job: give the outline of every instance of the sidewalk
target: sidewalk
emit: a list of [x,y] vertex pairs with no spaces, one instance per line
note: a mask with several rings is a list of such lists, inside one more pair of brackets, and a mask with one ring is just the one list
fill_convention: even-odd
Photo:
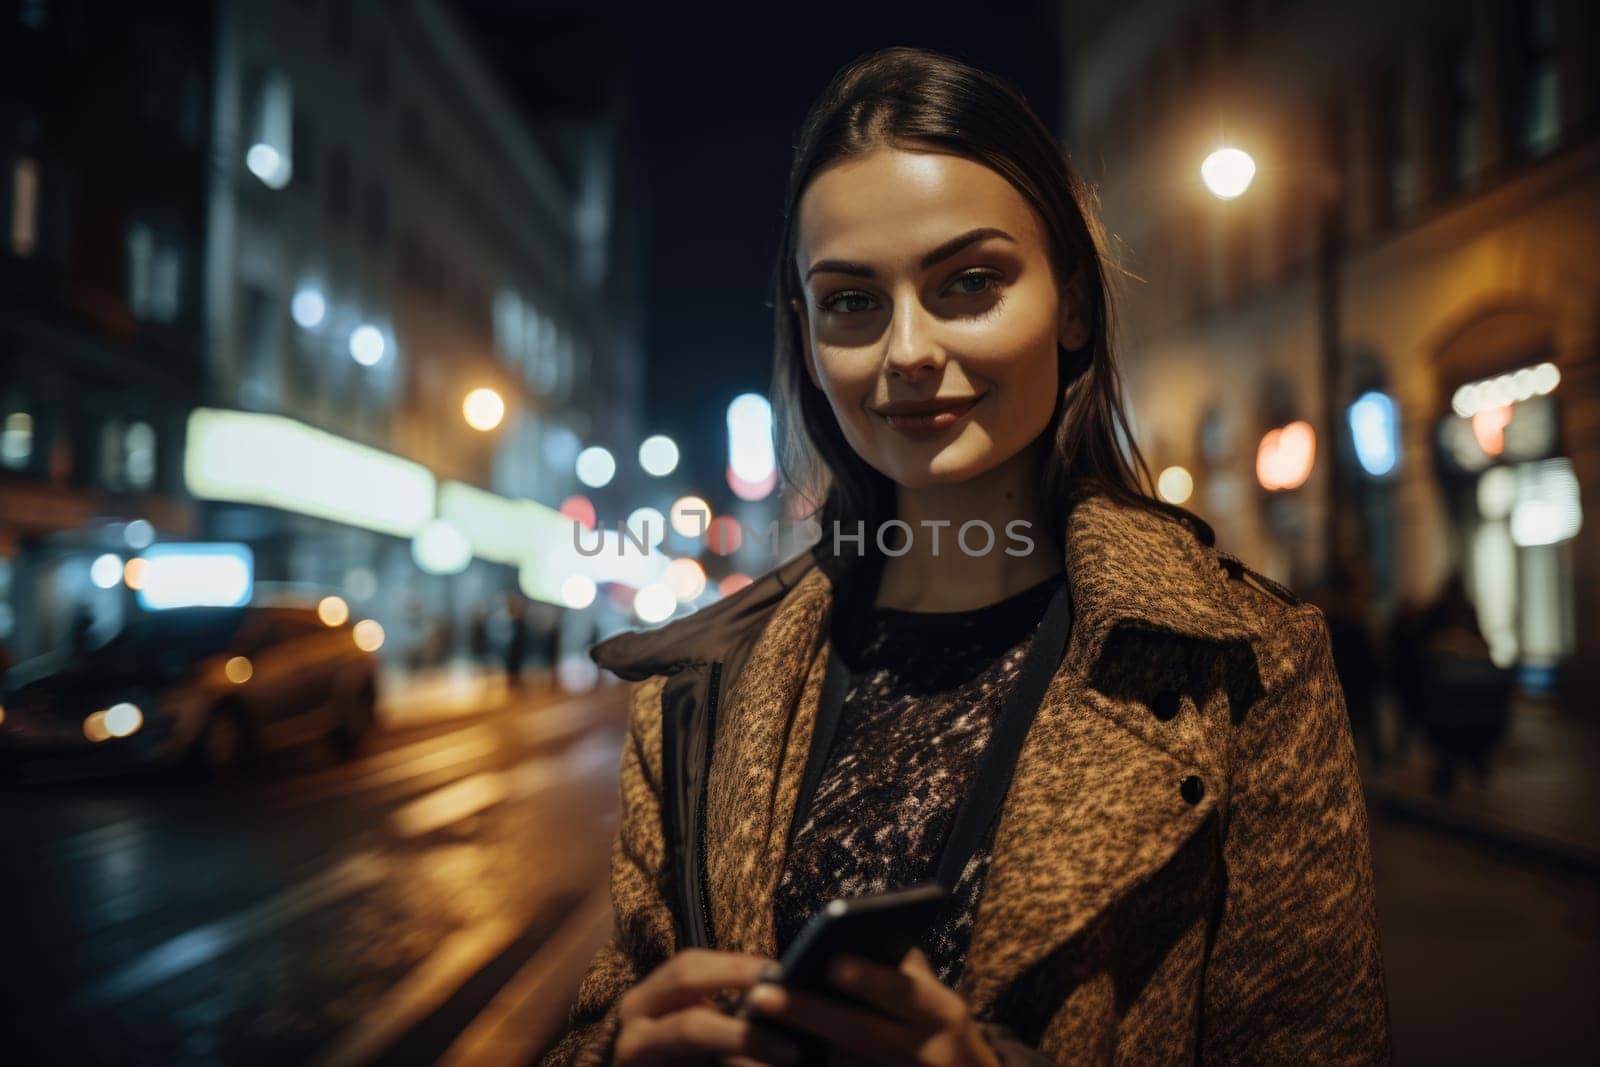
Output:
[[[459,659],[445,665],[414,671],[398,667],[384,667],[379,680],[378,721],[387,729],[418,726],[480,713],[501,707],[510,699],[511,693],[504,671]],[[524,671],[522,694],[537,694],[548,691],[548,672],[543,670]]]
[[[1413,738],[1408,752],[1376,771],[1363,756],[1363,779],[1373,812],[1420,822],[1466,835],[1489,845],[1594,875],[1600,875],[1600,721],[1563,708],[1552,700],[1518,697],[1507,736],[1490,758],[1490,774],[1485,782],[1465,767],[1458,772],[1455,790],[1444,798],[1431,791],[1432,755],[1422,738]],[[1393,708],[1384,708],[1389,722],[1393,722]]]

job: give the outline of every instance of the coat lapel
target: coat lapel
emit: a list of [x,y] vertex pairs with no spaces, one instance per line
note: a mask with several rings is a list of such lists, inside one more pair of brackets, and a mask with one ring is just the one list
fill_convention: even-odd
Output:
[[[990,1005],[1012,980],[1171,856],[1213,812],[1220,789],[1209,789],[1197,804],[1185,802],[1178,785],[1189,774],[1211,783],[1220,771],[1211,745],[1174,743],[1138,701],[1110,698],[1086,684],[1112,633],[1123,627],[1216,640],[1248,639],[1253,629],[1225,601],[1222,573],[1191,534],[1174,520],[1092,496],[1072,511],[1063,555],[1074,601],[1074,629],[1067,654],[1047,690],[1025,742],[996,833],[994,851],[971,942],[964,990],[976,1009]],[[816,567],[786,595],[722,702],[713,759],[707,820],[712,917],[719,947],[770,955],[776,951],[771,902],[783,864],[787,831],[796,803],[826,665],[827,620],[834,592],[824,568]]]

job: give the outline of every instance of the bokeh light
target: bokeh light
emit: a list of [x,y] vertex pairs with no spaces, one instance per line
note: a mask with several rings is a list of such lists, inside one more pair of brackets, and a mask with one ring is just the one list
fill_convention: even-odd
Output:
[[1258,481],[1266,489],[1276,491],[1295,489],[1304,484],[1313,468],[1315,453],[1315,433],[1309,423],[1301,420],[1270,431],[1264,435],[1258,447],[1256,470]]
[[346,622],[349,616],[349,610],[348,605],[342,597],[335,595],[329,595],[322,598],[317,605],[317,615],[324,624],[330,627],[337,627]]
[[632,511],[625,521],[626,529],[633,535],[625,541],[624,550],[635,543],[641,543],[650,548],[655,548],[664,541],[666,530],[666,519],[658,509],[645,505]]
[[250,659],[244,656],[234,656],[227,661],[224,667],[224,673],[228,680],[235,684],[246,684],[253,676],[253,665]]
[[366,652],[375,652],[383,645],[385,638],[385,633],[382,626],[375,620],[369,619],[363,619],[354,625],[352,637],[357,647]]
[[715,554],[726,556],[738,551],[742,544],[742,528],[734,517],[726,515],[721,515],[712,520],[706,532],[707,547]]
[[597,515],[594,503],[588,498],[580,494],[567,496],[561,503],[558,510],[563,516],[587,529],[592,529],[596,526]]
[[686,558],[677,558],[668,563],[663,576],[663,581],[671,588],[676,599],[681,603],[688,604],[697,598],[704,592],[707,582],[706,572],[697,560]]
[[492,388],[480,387],[469,392],[463,400],[462,409],[464,418],[470,427],[481,432],[491,431],[500,425],[505,415],[505,403],[499,393]]
[[677,608],[677,599],[670,587],[663,583],[651,583],[639,589],[633,598],[633,611],[640,620],[646,623],[658,623],[670,618]]
[[592,488],[600,488],[610,483],[616,472],[615,459],[607,449],[599,446],[590,446],[579,453],[575,462],[575,473],[581,483]]
[[678,446],[671,438],[664,435],[654,435],[645,439],[640,446],[638,456],[641,468],[648,474],[658,477],[666,476],[677,468],[680,458]]
[[350,336],[348,346],[351,357],[358,363],[364,366],[373,366],[382,360],[386,350],[386,342],[380,330],[369,324],[362,324],[354,329]]
[[299,289],[291,299],[291,315],[296,324],[305,329],[312,329],[320,325],[325,319],[327,308],[326,299],[320,290],[310,285]]
[[736,572],[728,575],[718,582],[718,591],[721,596],[728,596],[751,584],[752,580],[749,576]]
[[107,553],[101,555],[94,560],[90,568],[90,580],[99,589],[110,589],[121,583],[123,576],[123,560],[115,554]]
[[587,608],[595,599],[598,590],[595,583],[588,575],[574,574],[563,580],[560,591],[563,602],[568,608],[579,609]]
[[1157,482],[1157,490],[1163,500],[1174,505],[1181,505],[1190,499],[1194,486],[1192,475],[1183,467],[1175,465],[1162,469]]

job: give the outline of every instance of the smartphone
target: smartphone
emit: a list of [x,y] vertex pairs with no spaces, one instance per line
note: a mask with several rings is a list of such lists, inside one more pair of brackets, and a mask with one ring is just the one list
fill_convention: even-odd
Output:
[[841,995],[827,979],[827,967],[838,955],[851,954],[895,969],[932,924],[948,894],[938,883],[928,882],[904,889],[833,901],[811,918],[783,955],[781,983],[797,990]]
[[[897,967],[931,925],[948,895],[939,883],[929,882],[904,889],[833,901],[811,918],[780,959],[782,973],[777,982],[795,990],[826,995],[854,1003],[854,999],[831,984],[826,975],[830,963],[840,955],[851,954],[888,967]],[[742,1000],[736,1011],[741,1018],[748,1015]],[[784,1029],[780,1031],[792,1038],[804,1037]],[[777,1024],[767,1023],[770,1028],[778,1029]]]

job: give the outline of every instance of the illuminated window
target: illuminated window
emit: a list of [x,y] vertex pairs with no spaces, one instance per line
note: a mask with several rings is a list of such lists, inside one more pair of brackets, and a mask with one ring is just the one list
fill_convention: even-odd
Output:
[[38,207],[39,177],[37,161],[28,157],[18,158],[12,169],[12,183],[10,241],[12,252],[19,257],[26,257],[32,254],[37,245],[38,231]]
[[1561,112],[1556,47],[1556,18],[1553,0],[1523,0],[1517,6],[1520,51],[1518,96],[1517,105],[1522,149],[1528,156],[1537,158],[1555,150],[1560,143]]
[[181,305],[181,252],[175,243],[144,223],[134,223],[129,229],[126,242],[127,264],[127,296],[130,310],[134,317],[143,320],[170,323],[178,318]]
[[5,416],[4,422],[0,426],[0,463],[11,469],[26,469],[34,452],[34,423],[32,415],[23,411],[13,411]]
[[1463,36],[1451,42],[1447,52],[1447,86],[1449,109],[1446,119],[1446,131],[1450,139],[1449,152],[1450,166],[1448,176],[1457,190],[1467,191],[1476,185],[1481,171],[1480,131],[1482,120],[1479,86],[1479,69],[1475,44],[1469,36]]
[[123,474],[129,488],[144,490],[150,488],[154,481],[156,466],[156,437],[154,429],[147,422],[135,421],[128,426],[123,435],[122,442]]
[[1416,188],[1415,169],[1405,128],[1406,106],[1406,83],[1400,67],[1392,66],[1379,76],[1374,104],[1375,147],[1380,166],[1379,179],[1382,183],[1378,199],[1381,211],[1381,226],[1402,222],[1409,218],[1416,206]]
[[245,96],[246,134],[244,141],[244,163],[251,174],[271,190],[283,189],[290,183],[294,169],[293,112],[292,90],[288,78],[277,71],[254,71],[247,79]]

